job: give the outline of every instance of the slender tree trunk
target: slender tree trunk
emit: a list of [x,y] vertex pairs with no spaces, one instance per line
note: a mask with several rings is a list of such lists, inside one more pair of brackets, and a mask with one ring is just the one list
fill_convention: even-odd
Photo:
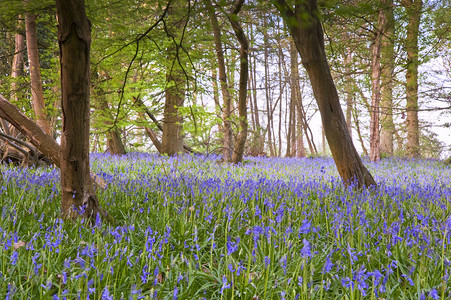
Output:
[[[158,138],[155,132],[148,126],[144,125],[144,129],[146,134],[151,140],[153,144],[159,153],[161,154],[161,143]],[[144,121],[146,121],[146,118],[144,113],[140,112],[139,114],[140,118]]]
[[58,41],[60,48],[62,107],[61,161],[61,187],[62,201],[61,206],[63,218],[75,218],[81,214],[85,217],[93,217],[100,212],[99,203],[94,193],[90,176],[89,155],[90,91],[90,46],[91,42],[90,23],[86,15],[84,0],[56,0],[58,19]]
[[211,1],[207,0],[205,2],[214,34],[214,39],[217,61],[218,65],[219,77],[220,84],[223,100],[223,147],[223,157],[224,161],[230,162],[232,159],[233,139],[231,121],[232,98],[230,94],[228,85],[227,78],[224,55],[224,51],[222,45],[221,37],[221,33],[218,20],[215,13],[214,8],[211,3]]
[[370,113],[371,117],[370,124],[370,160],[374,162],[380,160],[380,132],[379,128],[380,124],[379,117],[380,96],[381,84],[380,82],[381,76],[380,53],[381,49],[381,31],[385,24],[385,12],[382,8],[379,13],[379,19],[376,26],[375,32],[374,41],[371,48],[372,52],[372,74],[371,72],[372,89],[371,108]]
[[419,28],[422,11],[422,0],[405,0],[402,2],[405,7],[409,18],[409,22],[407,26],[407,35],[406,42],[407,59],[406,82],[406,104],[407,116],[406,120],[407,134],[407,143],[406,148],[407,156],[411,158],[420,157],[419,136],[418,107],[418,71],[419,61],[418,56],[419,52],[418,45]]
[[350,48],[347,48],[345,56],[345,59],[344,64],[345,62],[346,78],[346,123],[349,134],[352,139],[352,116],[353,98],[352,79],[351,70],[352,56],[352,52]]
[[394,9],[393,0],[385,0],[383,1],[386,11],[386,22],[383,31],[381,50],[381,67],[382,65],[381,74],[381,153],[389,156],[393,156],[393,139],[394,133],[393,110],[393,79],[395,62],[394,37],[395,24],[393,8]]
[[272,120],[272,105],[270,89],[269,66],[269,50],[268,52],[269,47],[267,29],[267,16],[265,15],[263,19],[264,25],[263,29],[264,55],[264,79],[265,93],[267,112],[267,124],[266,133],[268,137],[268,144],[271,157],[275,156],[275,152],[273,147],[272,138],[272,132],[271,128]]
[[234,164],[240,163],[243,157],[247,135],[248,122],[247,119],[247,88],[248,76],[248,54],[249,44],[241,25],[237,15],[241,9],[242,5],[244,4],[244,0],[238,0],[228,17],[236,36],[240,44],[240,53],[239,57],[240,65],[239,91],[238,96],[239,128],[238,135],[234,146],[232,160]]
[[[185,99],[185,85],[186,83],[182,65],[180,65],[183,60],[181,56],[182,51],[174,44],[170,38],[171,45],[167,50],[168,56],[168,60],[172,62],[171,66],[167,69],[167,87],[165,93],[165,100],[162,145],[162,152],[170,156],[175,155],[183,151],[183,146],[182,125],[183,119],[179,111],[179,107],[182,107]],[[179,44],[180,40],[180,33],[186,22],[185,18],[180,17],[180,13],[184,8],[184,1],[177,0],[172,2],[168,12],[168,32],[169,36],[175,39]]]
[[[117,155],[122,155],[126,154],[125,146],[122,141],[120,132],[119,128],[115,127],[110,129],[106,132],[107,140],[107,149],[109,153]],[[110,108],[107,101],[104,96],[104,94],[101,88],[98,88],[95,94],[97,98],[99,105],[98,109],[100,109],[104,122],[106,126],[111,127],[113,119]],[[93,72],[93,78],[98,79],[98,75],[97,72]]]
[[286,156],[291,156],[295,155],[295,152],[291,151],[290,146],[292,146],[293,134],[295,137],[296,131],[296,119],[295,121],[296,115],[295,102],[300,101],[300,97],[298,96],[297,91],[299,83],[299,79],[298,61],[297,56],[298,54],[292,39],[290,39],[290,72],[291,70],[290,79],[290,93],[289,116],[288,136],[287,141],[287,149]]
[[[11,76],[12,80],[11,87],[11,97],[12,101],[19,102],[19,85],[17,81],[23,74],[24,63],[23,58],[23,51],[25,48],[25,39],[23,35],[19,33],[15,33],[15,44],[14,53],[12,64]],[[23,25],[21,24],[23,23],[20,16],[19,17],[18,29],[21,29]]]
[[346,126],[346,121],[340,105],[338,94],[330,72],[325,53],[324,41],[322,27],[318,15],[319,14],[316,0],[296,0],[296,4],[294,12],[284,0],[272,0],[281,13],[292,35],[310,79],[312,87],[321,115],[326,137],[339,173],[346,185],[355,182],[358,187],[377,185],[372,176],[364,166],[353,144]]
[[360,126],[359,117],[357,113],[357,108],[354,108],[353,111],[356,131],[357,131],[358,138],[362,148],[363,152],[365,156],[368,156],[368,151],[366,147],[365,148],[364,140],[361,133]]
[[38,50],[36,20],[36,14],[32,13],[27,13],[25,23],[26,30],[27,52],[28,56],[30,77],[32,101],[32,105],[37,123],[46,133],[50,134],[51,130],[46,111],[42,84]]

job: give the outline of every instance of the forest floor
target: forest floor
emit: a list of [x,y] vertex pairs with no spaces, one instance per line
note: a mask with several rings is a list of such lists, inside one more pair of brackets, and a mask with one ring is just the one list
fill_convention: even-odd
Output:
[[108,188],[98,191],[100,203],[110,216],[109,221],[97,219],[94,227],[81,220],[63,223],[60,217],[59,169],[51,168],[32,169],[2,166],[3,180],[0,192],[0,297],[8,299],[294,299],[451,299],[451,166],[435,160],[385,159],[377,163],[364,162],[379,184],[377,189],[356,190],[344,187],[339,178],[333,160],[329,158],[284,159],[278,158],[247,158],[244,164],[238,166],[219,163],[219,157],[189,156],[170,158],[149,154],[134,153],[121,157],[93,153],[91,168],[108,183]]

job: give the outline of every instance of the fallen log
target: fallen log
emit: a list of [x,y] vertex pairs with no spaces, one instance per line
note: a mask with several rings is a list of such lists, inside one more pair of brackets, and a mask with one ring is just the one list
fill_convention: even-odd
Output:
[[[42,154],[51,160],[53,164],[60,168],[61,150],[60,146],[51,136],[47,134],[35,123],[21,112],[11,103],[4,97],[0,94],[0,117],[6,120],[29,139],[31,144],[35,146]],[[107,188],[104,180],[91,172],[91,179],[97,186],[103,189]]]

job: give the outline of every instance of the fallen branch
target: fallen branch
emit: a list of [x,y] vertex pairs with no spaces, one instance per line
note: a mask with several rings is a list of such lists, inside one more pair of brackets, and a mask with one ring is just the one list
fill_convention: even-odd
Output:
[[[4,97],[0,94],[0,117],[7,121],[22,133],[29,139],[31,144],[35,146],[42,154],[50,159],[58,168],[60,167],[61,151],[61,147],[51,136],[47,134],[35,123],[21,112]],[[91,172],[91,178],[95,184],[103,189],[107,188],[104,180]]]

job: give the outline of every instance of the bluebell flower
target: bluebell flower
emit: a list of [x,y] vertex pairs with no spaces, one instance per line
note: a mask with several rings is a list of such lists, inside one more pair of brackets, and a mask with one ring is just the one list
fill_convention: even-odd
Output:
[[107,286],[106,286],[103,291],[102,294],[102,298],[100,299],[105,300],[113,300],[113,297],[110,293]]
[[303,241],[303,248],[301,250],[301,256],[304,257],[308,257],[312,256],[311,251],[311,246],[309,242],[309,241],[304,238]]
[[323,273],[327,273],[331,271],[334,265],[331,261],[330,258],[329,254],[326,259],[326,261],[324,265],[323,272]]
[[11,265],[16,265],[16,264],[18,260],[18,253],[17,251],[13,251],[13,252],[10,259],[11,263]]
[[434,288],[432,288],[429,293],[429,297],[431,297],[433,299],[438,299],[440,298],[436,289]]
[[227,279],[225,275],[223,275],[222,281],[221,294],[223,294],[223,292],[226,288],[227,289],[231,287],[230,283],[229,285]]
[[306,218],[302,223],[299,229],[298,234],[299,232],[299,238],[301,234],[305,234],[309,233],[311,229],[311,225],[310,220],[309,222]]
[[177,287],[178,286],[174,286],[173,296],[173,300],[176,300],[177,299],[178,291],[179,291]]

